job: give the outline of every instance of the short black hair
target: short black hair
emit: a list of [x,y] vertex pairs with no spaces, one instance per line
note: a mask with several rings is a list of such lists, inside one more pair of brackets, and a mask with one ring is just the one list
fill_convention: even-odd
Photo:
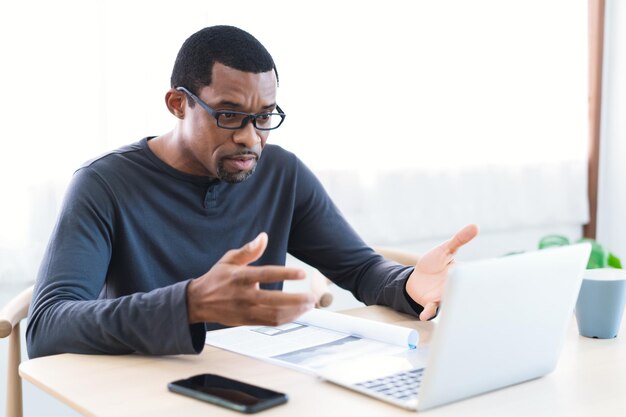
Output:
[[197,95],[202,87],[210,85],[212,81],[212,71],[214,63],[218,62],[226,66],[245,72],[258,73],[274,70],[278,82],[278,74],[272,57],[266,49],[257,39],[247,32],[236,27],[223,25],[205,27],[191,36],[183,43],[178,53],[171,76],[171,88],[183,86]]

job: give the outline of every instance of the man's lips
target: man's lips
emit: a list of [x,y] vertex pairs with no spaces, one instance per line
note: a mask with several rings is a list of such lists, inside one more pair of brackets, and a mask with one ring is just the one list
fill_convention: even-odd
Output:
[[258,156],[250,154],[246,154],[244,155],[237,155],[224,158],[225,163],[226,165],[239,171],[246,171],[252,169],[256,162]]
[[244,154],[246,155],[238,155],[226,157],[225,159],[244,160],[253,159],[257,159],[256,155],[248,154]]

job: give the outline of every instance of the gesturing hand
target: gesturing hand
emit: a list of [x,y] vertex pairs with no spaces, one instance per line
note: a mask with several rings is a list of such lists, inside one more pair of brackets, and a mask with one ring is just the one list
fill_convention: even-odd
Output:
[[430,250],[420,258],[408,280],[406,286],[407,293],[419,304],[423,306],[424,308],[419,317],[422,320],[428,320],[434,316],[440,302],[443,289],[447,276],[449,267],[454,263],[453,256],[459,248],[473,239],[478,233],[478,227],[472,224],[465,227],[458,232],[449,240]]
[[249,266],[248,264],[260,258],[267,246],[268,238],[267,233],[261,233],[252,241],[240,248],[228,251],[207,273],[191,281],[187,288],[187,304],[189,323],[213,322],[231,326],[240,325],[279,325],[293,320],[314,306],[313,294],[284,293],[280,291],[264,290],[259,288],[259,283],[301,279],[306,276],[303,270],[281,266]]

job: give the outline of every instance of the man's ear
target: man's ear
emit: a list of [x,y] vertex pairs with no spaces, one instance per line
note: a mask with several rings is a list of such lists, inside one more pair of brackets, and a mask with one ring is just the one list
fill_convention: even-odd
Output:
[[185,115],[186,105],[185,107],[187,97],[184,93],[172,88],[166,92],[165,99],[166,105],[169,111],[176,117],[180,119],[183,119]]

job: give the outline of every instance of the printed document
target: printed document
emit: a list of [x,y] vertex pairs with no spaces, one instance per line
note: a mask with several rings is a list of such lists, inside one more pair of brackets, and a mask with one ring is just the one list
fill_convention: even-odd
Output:
[[315,309],[306,313],[294,322],[278,326],[243,326],[207,332],[206,344],[315,374],[336,363],[349,359],[394,355],[415,348],[418,342],[418,334],[416,330],[394,325],[382,323],[323,310]]

